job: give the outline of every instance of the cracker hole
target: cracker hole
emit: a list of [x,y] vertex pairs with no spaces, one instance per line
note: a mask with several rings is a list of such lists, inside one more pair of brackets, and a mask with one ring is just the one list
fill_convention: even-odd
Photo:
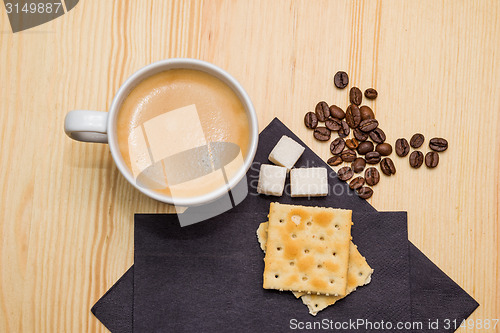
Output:
[[307,226],[311,226],[313,224],[310,222],[311,221],[307,222]]
[[304,253],[308,254],[306,253],[309,253],[309,251],[310,250],[306,249],[305,248]]
[[338,224],[335,224],[335,228],[339,230],[340,230],[340,228]]
[[359,272],[359,276],[362,276],[364,274],[361,272]]
[[318,263],[317,268],[321,269],[323,267],[320,263],[319,265]]
[[319,238],[321,241],[324,241],[325,238],[322,236]]
[[279,275],[277,274],[276,273],[275,278],[279,278]]
[[315,304],[315,307],[318,307],[318,304]]
[[302,278],[303,281],[307,281],[309,279],[305,276],[303,277]]
[[336,256],[336,252],[333,252],[332,255],[335,256]]
[[279,220],[280,223],[284,223],[284,220],[282,219]]
[[335,282],[334,279],[330,279],[330,283],[333,284]]
[[293,238],[297,238],[297,235],[296,234],[292,234],[291,237]]
[[292,261],[290,261],[289,264],[290,266],[294,266],[294,262]]
[[281,247],[277,247],[277,251],[281,251],[283,249]]

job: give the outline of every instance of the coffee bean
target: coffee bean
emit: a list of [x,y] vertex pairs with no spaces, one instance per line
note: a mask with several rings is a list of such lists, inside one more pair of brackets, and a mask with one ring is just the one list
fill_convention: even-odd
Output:
[[350,100],[351,103],[356,105],[358,106],[361,104],[363,95],[360,89],[356,87],[352,87],[350,90],[349,94]]
[[439,161],[439,154],[436,152],[428,152],[425,156],[425,163],[428,168],[434,168],[438,165]]
[[352,105],[347,106],[345,119],[347,123],[351,128],[355,128],[358,127],[361,121],[361,115],[359,109],[356,105],[350,104]]
[[363,171],[366,165],[366,161],[362,158],[357,158],[352,162],[351,167],[355,173],[359,173]]
[[359,141],[366,141],[368,139],[368,135],[369,134],[365,133],[358,128],[357,128],[353,130],[353,134],[355,138]]
[[346,146],[351,149],[356,149],[358,147],[359,143],[355,138],[350,139],[346,140]]
[[369,152],[365,155],[365,159],[368,164],[376,164],[380,162],[381,158],[381,157],[379,153],[375,151],[371,151],[373,152]]
[[410,140],[410,146],[413,148],[417,148],[421,147],[424,141],[425,140],[423,135],[419,133],[415,134],[414,134]]
[[386,175],[389,176],[396,173],[396,169],[392,160],[391,159],[386,157],[387,158],[382,159],[380,163],[380,167],[382,172]]
[[347,137],[349,135],[350,131],[350,129],[348,125],[345,120],[342,120],[341,123],[341,128],[342,129],[338,130],[338,135],[342,138]]
[[331,105],[329,109],[330,109],[330,116],[336,118],[340,120],[344,118],[345,116],[345,112],[339,107],[335,105]]
[[351,189],[356,190],[360,188],[364,185],[365,181],[363,177],[360,176],[355,178],[350,181],[349,186]]
[[343,161],[346,162],[353,162],[356,158],[357,157],[356,152],[350,149],[347,149],[343,151],[342,152],[340,155]]
[[372,167],[365,169],[365,180],[368,185],[373,186],[377,185],[380,179],[380,175],[377,169],[373,167]]
[[325,122],[325,126],[329,129],[333,131],[338,131],[341,127],[341,121],[335,118],[328,118]]
[[324,127],[316,127],[313,134],[316,139],[320,141],[327,141],[329,140],[331,136],[331,132],[328,128]]
[[316,105],[315,112],[319,121],[324,122],[330,115],[330,113],[329,108],[327,103],[323,101],[321,101]]
[[331,165],[332,166],[337,166],[343,163],[343,162],[340,156],[333,156],[327,160],[327,164]]
[[438,152],[442,152],[448,149],[448,143],[446,139],[442,138],[434,138],[430,140],[429,145],[430,149],[431,149]]
[[334,83],[337,88],[341,89],[345,88],[348,84],[349,83],[349,79],[347,73],[342,71],[340,71],[336,73],[334,77]]
[[410,166],[414,168],[418,168],[422,165],[424,157],[421,151],[414,151],[410,154],[409,158],[409,162]]
[[375,150],[381,154],[379,155],[385,156],[389,156],[392,152],[392,146],[388,143],[382,143],[377,145]]
[[377,128],[378,126],[378,121],[375,119],[368,119],[361,121],[361,123],[359,125],[359,129],[363,131],[364,132],[369,132]]
[[382,143],[386,140],[386,136],[382,129],[378,127],[377,128],[370,132],[369,133],[370,138],[376,143]]
[[360,107],[360,111],[362,120],[370,119],[374,119],[375,117],[374,113],[370,107],[364,105]]
[[317,127],[318,121],[316,114],[313,112],[309,112],[305,114],[304,120],[305,126],[310,129],[314,129]]
[[337,155],[341,153],[344,149],[346,144],[345,145],[345,141],[341,138],[337,138],[333,140],[330,145],[330,150],[333,155]]
[[409,153],[410,149],[410,147],[408,141],[404,138],[399,138],[401,139],[397,139],[396,142],[395,147],[396,153],[399,157],[403,157],[407,155]]
[[337,173],[338,178],[343,181],[346,181],[353,177],[354,174],[351,168],[346,166],[339,169]]
[[374,149],[374,144],[370,141],[364,141],[366,142],[361,142],[358,147],[357,150],[359,154],[364,155],[368,153],[368,152],[372,152]]
[[371,88],[367,88],[369,89],[366,89],[364,94],[366,98],[370,99],[371,100],[375,99],[378,95],[378,93],[375,89]]
[[363,199],[368,199],[373,195],[373,191],[371,188],[364,186],[357,190],[357,192],[359,197]]

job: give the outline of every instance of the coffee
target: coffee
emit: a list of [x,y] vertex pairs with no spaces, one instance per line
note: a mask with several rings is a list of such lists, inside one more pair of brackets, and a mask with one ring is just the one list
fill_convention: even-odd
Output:
[[316,128],[318,124],[318,120],[316,114],[313,112],[309,112],[305,115],[304,119],[304,123],[306,127],[310,129],[314,129]]
[[[231,88],[219,79],[205,72],[189,69],[171,69],[151,76],[142,81],[131,91],[122,104],[118,113],[116,129],[119,149],[125,163],[131,172],[136,175],[135,170],[144,171],[150,159],[157,162],[166,155],[169,148],[177,152],[192,142],[196,143],[193,148],[205,146],[215,143],[231,143],[240,148],[242,157],[246,156],[250,142],[250,133],[249,120],[242,102]],[[197,176],[201,174],[199,170],[207,167],[211,161],[198,156],[196,150],[191,149],[191,158],[188,163],[173,163],[166,174],[185,175],[184,181],[178,184],[166,183],[153,190],[165,195],[177,197],[193,197],[209,193],[221,186],[219,177],[188,177],[193,174]],[[149,131],[148,126],[160,128],[160,124],[165,126],[162,131]],[[156,155],[152,147],[153,143],[163,153]],[[157,140],[162,133],[167,140]],[[175,184],[175,194],[170,190]],[[176,121],[167,122],[168,119]],[[174,131],[176,136],[172,138]]]
[[349,94],[350,102],[358,106],[361,104],[363,95],[360,89],[356,87],[352,87],[350,90]]
[[419,168],[422,164],[424,159],[423,153],[419,151],[413,151],[410,155],[409,159],[409,163],[411,167],[415,168]]
[[417,133],[413,135],[410,140],[410,146],[413,148],[417,148],[421,147],[425,139],[423,135],[419,133]]
[[330,146],[330,150],[333,155],[336,155],[341,154],[345,147],[345,141],[341,138],[337,138],[331,142]]
[[398,156],[402,157],[406,156],[409,152],[410,151],[410,147],[408,142],[405,138],[401,138],[396,140],[395,149]]
[[428,152],[425,156],[425,163],[428,168],[434,168],[438,165],[439,161],[439,155],[438,153],[433,151],[434,152]]

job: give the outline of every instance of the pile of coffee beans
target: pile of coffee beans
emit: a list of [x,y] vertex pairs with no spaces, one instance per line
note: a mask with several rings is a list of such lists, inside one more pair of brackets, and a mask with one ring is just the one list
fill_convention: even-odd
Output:
[[[306,113],[304,120],[305,126],[313,131],[314,138],[320,141],[330,141],[333,132],[337,135],[330,144],[330,150],[333,156],[328,159],[327,163],[332,166],[337,166],[343,163],[350,163],[350,166],[345,166],[339,169],[337,173],[338,178],[349,183],[349,187],[357,192],[358,196],[364,199],[370,198],[373,194],[372,187],[378,184],[380,180],[380,173],[374,166],[380,163],[380,169],[384,175],[389,176],[396,174],[396,168],[390,156],[394,148],[386,140],[386,136],[379,124],[372,109],[366,105],[361,105],[363,101],[363,93],[358,87],[352,87],[349,92],[349,99],[350,103],[345,110],[336,105],[328,105],[324,100],[316,104],[315,111]],[[434,138],[428,143],[432,151],[427,153],[425,159],[422,152],[416,150],[411,153],[409,158],[411,167],[418,168],[425,162],[426,166],[430,168],[436,167],[439,162],[439,156],[437,152],[441,152],[447,149],[448,145],[447,140],[440,138]],[[411,139],[409,144],[405,138],[397,139],[394,150],[398,156],[403,157],[408,155],[411,147],[415,149],[421,147],[425,140],[424,136],[418,132]],[[334,77],[334,85],[341,90],[349,85],[349,78],[346,72],[338,71]],[[367,88],[364,93],[366,99],[372,100],[377,98],[378,92],[373,88]],[[355,175],[364,171],[364,175],[355,177]],[[371,166],[365,169],[367,164]]]
[[[446,139],[442,138],[432,138],[429,142],[430,151],[426,153],[425,158],[421,151],[415,150],[409,155],[409,163],[412,168],[419,168],[425,161],[425,165],[429,168],[435,168],[439,162],[439,156],[438,152],[444,152],[448,147],[448,143]],[[400,157],[404,157],[408,155],[410,148],[419,149],[425,141],[425,137],[420,133],[416,133],[410,138],[410,143],[404,138],[397,139],[395,146],[396,154]]]

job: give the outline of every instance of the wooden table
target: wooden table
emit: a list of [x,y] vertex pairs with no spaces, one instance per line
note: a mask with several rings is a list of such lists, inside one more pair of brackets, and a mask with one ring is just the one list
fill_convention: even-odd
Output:
[[407,160],[394,156],[397,176],[383,178],[370,201],[377,210],[408,210],[410,240],[481,304],[471,318],[477,320],[500,318],[499,216],[500,172],[500,3],[496,1],[317,1],[122,1],[81,0],[77,7],[56,20],[24,32],[12,34],[5,11],[0,9],[0,102],[1,159],[0,164],[0,332],[58,332],[107,331],[90,312],[91,307],[133,262],[133,214],[137,212],[164,213],[172,208],[141,195],[118,173],[106,145],[77,143],[63,133],[63,118],[70,109],[106,110],[121,83],[137,69],[152,62],[170,57],[191,57],[206,60],[226,69],[242,83],[255,103],[261,129],[277,116],[325,159],[330,156],[328,144],[316,142],[303,124],[303,116],[321,100],[347,107],[348,91],[333,88],[332,75],[340,69],[349,73],[351,83],[363,88],[375,87],[380,95],[372,105],[390,143],[420,131],[428,139],[440,135],[451,143],[436,170],[409,168]]

